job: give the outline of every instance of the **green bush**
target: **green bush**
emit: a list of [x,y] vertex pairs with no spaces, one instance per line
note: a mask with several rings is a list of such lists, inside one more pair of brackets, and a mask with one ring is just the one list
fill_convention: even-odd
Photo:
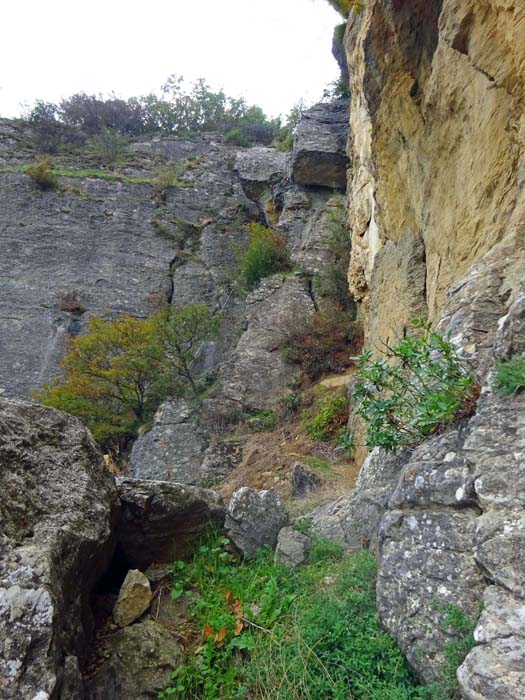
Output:
[[248,416],[246,420],[248,427],[255,432],[264,432],[273,430],[276,427],[277,417],[274,411],[270,409],[262,409],[255,411]]
[[184,663],[174,672],[172,683],[160,696],[161,700],[270,700],[380,700],[422,700],[430,697],[414,678],[393,639],[381,629],[377,618],[375,600],[376,563],[373,556],[365,551],[346,556],[338,545],[320,541],[314,542],[313,561],[294,570],[274,563],[273,552],[264,549],[254,560],[244,561],[229,553],[227,539],[214,536],[204,540],[191,562],[177,562],[174,567],[173,598],[185,600],[183,608],[187,609],[195,643],[186,650]]
[[364,351],[359,362],[359,372],[360,380],[354,391],[354,398],[358,403],[358,412],[367,424],[367,446],[379,446],[387,450],[395,450],[399,447],[414,444],[448,424],[469,407],[475,396],[476,387],[472,378],[462,364],[454,345],[439,333],[431,332],[427,323],[420,319],[412,323],[413,327],[421,332],[418,338],[409,333],[392,348],[387,346],[385,355],[373,361],[371,352]]
[[91,148],[94,155],[103,163],[107,165],[114,166],[118,164],[123,158],[125,153],[125,149],[128,143],[128,138],[114,129],[104,128],[100,133],[94,136],[91,142]]
[[248,147],[251,143],[250,141],[241,128],[233,128],[226,132],[224,136],[224,141],[225,143],[241,147]]
[[525,354],[513,356],[509,361],[498,362],[494,379],[494,387],[498,392],[509,395],[525,389]]
[[262,278],[266,277],[278,272],[291,270],[291,264],[289,254],[284,237],[277,234],[272,230],[259,223],[250,223],[248,227],[249,241],[248,246],[238,254],[238,267],[242,285],[249,290],[255,288]]
[[314,403],[313,409],[305,410],[303,413],[302,423],[308,435],[315,440],[327,440],[339,438],[346,425],[348,418],[348,400],[344,394],[338,392],[325,395],[317,399]]
[[36,184],[41,190],[55,190],[58,186],[58,179],[56,174],[52,169],[52,164],[51,159],[46,157],[38,159],[31,165],[26,168],[25,172]]
[[358,12],[363,11],[364,4],[364,0],[327,0],[332,7],[344,17],[348,17],[351,11]]

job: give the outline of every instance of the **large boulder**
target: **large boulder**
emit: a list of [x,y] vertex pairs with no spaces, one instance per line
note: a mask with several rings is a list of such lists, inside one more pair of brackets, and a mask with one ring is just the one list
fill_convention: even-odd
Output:
[[2,527],[0,539],[0,697],[4,700],[44,700],[48,698],[68,700],[79,697],[82,685],[79,670],[79,658],[83,656],[87,639],[91,633],[90,595],[99,578],[105,573],[114,550],[113,528],[118,510],[118,500],[113,478],[107,470],[91,436],[78,419],[58,411],[23,402],[0,400],[0,520]]
[[87,684],[86,700],[157,700],[159,693],[167,688],[170,684],[172,674],[182,661],[182,650],[174,635],[166,628],[151,618],[140,623],[121,629],[109,638],[104,654],[104,661]]
[[251,558],[263,547],[275,548],[279,533],[288,523],[288,514],[276,496],[269,490],[256,491],[247,487],[242,487],[232,495],[226,516],[225,527],[228,536],[232,542],[242,553],[246,558]]
[[349,117],[348,99],[342,98],[329,103],[323,103],[316,105],[303,113],[296,130],[292,155],[292,179],[296,184],[318,186],[341,189],[346,189],[346,172],[348,165],[348,159],[345,152],[348,131]]
[[164,402],[155,415],[153,427],[135,442],[129,460],[129,476],[138,479],[149,479],[191,484],[197,484],[201,481],[200,468],[207,445],[206,435],[200,426],[195,410],[187,401],[181,399]]
[[122,505],[117,531],[117,537],[119,553],[129,565],[143,570],[154,563],[171,563],[186,552],[195,539],[209,527],[220,527],[224,524],[225,511],[221,497],[213,491],[177,483],[161,481],[139,480],[121,477],[117,479],[118,494]]
[[289,174],[290,158],[288,153],[278,151],[272,148],[264,147],[254,147],[237,153],[235,167],[246,195],[253,199],[259,198],[265,190],[269,190],[272,186],[286,178]]

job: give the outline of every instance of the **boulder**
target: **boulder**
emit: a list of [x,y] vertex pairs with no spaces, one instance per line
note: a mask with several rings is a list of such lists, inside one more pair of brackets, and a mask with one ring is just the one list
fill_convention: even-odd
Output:
[[298,462],[294,464],[292,474],[292,495],[296,497],[303,497],[308,495],[319,488],[322,482],[318,475],[310,470],[302,464]]
[[292,178],[295,183],[303,185],[319,186],[346,190],[346,172],[348,165],[348,159],[345,153],[349,121],[349,107],[347,98],[342,98],[329,103],[321,103],[316,105],[303,113],[296,130],[292,155]]
[[279,531],[275,555],[275,561],[289,567],[293,568],[307,561],[311,543],[310,538],[291,527],[284,527]]
[[149,579],[140,571],[135,569],[128,572],[119,592],[118,598],[113,611],[113,621],[120,627],[126,627],[139,618],[148,608],[151,602],[152,594]]
[[278,151],[272,148],[264,147],[255,147],[239,152],[236,156],[235,167],[247,196],[253,199],[258,198],[273,185],[287,177],[289,173],[290,157],[288,153]]
[[164,627],[152,619],[147,620],[119,630],[110,638],[104,653],[105,660],[92,679],[87,683],[86,700],[157,700],[159,693],[167,688],[170,684],[172,673],[182,661],[182,652],[176,638]]
[[164,402],[155,415],[153,427],[136,441],[131,452],[128,472],[130,477],[138,479],[152,479],[189,484],[200,483],[200,468],[207,444],[205,434],[199,425],[195,410],[187,401],[181,399]]
[[288,524],[288,514],[274,494],[269,490],[256,491],[247,487],[242,487],[232,495],[226,516],[225,527],[228,536],[232,542],[242,553],[246,558],[251,558],[264,546],[275,548],[280,530]]
[[83,656],[92,625],[89,602],[92,590],[107,569],[114,550],[113,530],[118,510],[118,500],[113,478],[107,470],[91,436],[79,420],[59,411],[27,403],[0,399],[0,584],[0,697],[4,700],[48,699],[69,700],[80,697],[81,685],[78,659]]
[[117,479],[117,486],[122,508],[117,529],[117,540],[119,551],[128,565],[144,570],[153,563],[170,563],[184,554],[197,537],[209,527],[223,527],[225,512],[221,497],[213,491],[193,486],[163,481],[140,480],[121,477]]

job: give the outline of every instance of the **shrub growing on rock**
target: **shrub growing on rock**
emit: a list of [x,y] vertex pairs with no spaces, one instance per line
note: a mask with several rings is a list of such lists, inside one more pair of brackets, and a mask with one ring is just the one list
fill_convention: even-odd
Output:
[[251,290],[256,287],[260,280],[275,273],[291,270],[291,262],[284,237],[259,223],[252,223],[248,225],[249,243],[247,247],[238,253],[239,276],[242,284],[246,289]]
[[507,361],[498,362],[494,382],[494,386],[497,391],[504,394],[512,394],[525,389],[525,354],[521,354],[513,357]]
[[413,322],[414,328],[420,331],[419,338],[409,333],[393,347],[387,346],[383,357],[373,359],[370,351],[363,352],[359,362],[360,380],[355,389],[354,396],[359,405],[358,412],[368,425],[367,446],[379,446],[387,450],[394,450],[401,446],[412,445],[438,430],[456,418],[475,398],[476,387],[472,378],[461,362],[456,349],[452,343],[437,332],[431,332],[427,323],[421,319]]
[[340,438],[341,434],[345,431],[349,415],[348,400],[343,392],[339,391],[334,393],[324,394],[315,401],[313,409],[304,411],[302,421],[308,435],[315,440],[327,440]]
[[26,168],[25,172],[36,184],[41,190],[55,190],[58,186],[58,179],[56,174],[52,169],[52,162],[50,158],[47,157],[38,159],[31,165]]

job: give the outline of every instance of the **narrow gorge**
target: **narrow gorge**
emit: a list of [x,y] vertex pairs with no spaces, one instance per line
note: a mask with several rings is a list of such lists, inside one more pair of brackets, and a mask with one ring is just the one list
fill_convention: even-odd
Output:
[[[144,700],[213,697],[184,690],[182,669],[189,649],[201,653],[209,642],[222,649],[220,622],[212,622],[197,634],[191,625],[191,597],[208,600],[190,587],[189,562],[203,550],[214,562],[251,561],[264,546],[273,549],[278,564],[299,572],[313,550],[376,559],[375,599],[383,649],[376,664],[378,677],[387,673],[386,648],[395,644],[408,663],[398,690],[357,695],[372,700],[523,700],[525,693],[525,4],[520,0],[362,0],[335,31],[333,52],[341,68],[344,96],[331,97],[302,111],[288,148],[264,135],[248,145],[217,132],[172,136],[156,134],[130,138],[118,164],[108,165],[86,147],[66,147],[54,154],[50,168],[59,185],[43,189],[27,169],[40,154],[31,122],[0,118],[0,700]],[[219,322],[219,332],[202,338],[188,364],[197,391],[163,392],[153,411],[120,442],[97,444],[79,418],[38,403],[39,392],[62,374],[61,362],[76,339],[87,336],[93,319],[148,318],[199,304]],[[374,358],[400,341],[419,337],[410,324],[419,317],[458,361],[473,387],[455,416],[393,451],[374,446],[358,400],[363,348]],[[259,606],[243,607],[226,582],[221,590],[235,628],[233,667],[237,669],[260,649],[242,645],[243,628],[269,637],[276,618],[261,618]],[[255,234],[264,232],[286,249],[286,263],[249,286],[240,281],[239,262]],[[298,685],[293,696],[270,685],[263,694],[250,685],[215,698],[322,698]],[[318,563],[316,583],[330,596],[335,585],[331,564]],[[341,689],[333,679],[330,699],[354,698],[355,687]],[[501,370],[518,366],[510,390],[501,391]],[[283,590],[272,593],[292,606],[286,575],[280,573]],[[221,543],[216,552],[204,537],[211,527]],[[305,653],[304,667],[315,662],[314,646]],[[425,382],[417,376],[408,391],[415,392]],[[440,353],[433,351],[426,362],[439,362]]]

